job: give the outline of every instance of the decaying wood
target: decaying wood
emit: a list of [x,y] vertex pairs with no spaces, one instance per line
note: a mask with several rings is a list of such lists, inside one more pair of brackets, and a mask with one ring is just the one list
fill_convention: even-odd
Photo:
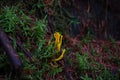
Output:
[[18,55],[17,54],[17,53],[12,46],[7,36],[3,31],[0,26],[0,41],[1,45],[5,51],[6,53],[9,57],[13,66],[15,69],[15,70],[19,71],[17,70],[21,70],[22,66],[22,64],[20,60]]

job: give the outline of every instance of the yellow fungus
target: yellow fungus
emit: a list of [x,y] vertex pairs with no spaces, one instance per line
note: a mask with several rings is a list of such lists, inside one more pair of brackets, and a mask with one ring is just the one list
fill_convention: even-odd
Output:
[[59,32],[55,32],[54,34],[55,40],[56,49],[59,51],[60,51],[62,43],[62,39],[63,37]]
[[58,44],[59,42],[59,41],[61,34],[59,32],[55,32],[54,34],[55,40],[55,44]]
[[[62,41],[63,37],[59,32],[55,32],[54,35],[55,40],[54,43],[55,47],[58,52],[59,53],[61,49]],[[60,56],[58,58],[54,59],[51,60],[53,61],[57,61],[61,60],[64,56],[64,54],[66,50],[64,49],[63,49],[61,54],[60,52]]]
[[62,52],[62,53],[58,58],[51,60],[53,61],[57,61],[61,60],[64,56],[64,54],[66,50],[67,49],[63,49]]

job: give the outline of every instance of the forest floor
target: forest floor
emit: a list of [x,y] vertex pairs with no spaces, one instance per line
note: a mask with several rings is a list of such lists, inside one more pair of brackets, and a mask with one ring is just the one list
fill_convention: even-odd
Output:
[[[109,36],[106,25],[111,26],[106,24],[106,18],[102,19],[101,18],[101,17],[96,17],[100,15],[96,13],[95,12],[96,16],[94,14],[94,10],[96,9],[90,9],[94,7],[95,6],[91,6],[91,4],[89,1],[87,8],[85,5],[86,1],[84,2],[82,6],[84,8],[78,7],[80,8],[73,6],[75,5],[74,3],[72,7],[76,7],[74,8],[70,8],[71,1],[69,2],[65,0],[63,0],[63,2],[55,0],[47,0],[43,1],[32,0],[28,2],[24,1],[22,2],[16,1],[9,1],[11,2],[7,3],[4,1],[0,1],[1,2],[0,9],[0,26],[7,36],[12,38],[12,40],[9,39],[13,47],[17,52],[19,57],[22,64],[22,70],[18,72],[14,72],[14,69],[13,64],[10,60],[7,53],[4,52],[6,51],[2,48],[2,44],[0,50],[0,80],[119,80],[120,76],[120,42],[118,39],[118,35],[117,37],[113,35]],[[20,42],[21,44],[32,56],[33,61],[32,61],[27,57],[24,55],[24,51],[23,51],[17,46],[17,42]],[[106,15],[102,14],[101,13],[102,18],[107,16]],[[100,8],[102,13],[104,8]],[[80,9],[82,11],[75,12]],[[67,7],[65,6],[68,5]],[[96,20],[99,19],[101,20]]]

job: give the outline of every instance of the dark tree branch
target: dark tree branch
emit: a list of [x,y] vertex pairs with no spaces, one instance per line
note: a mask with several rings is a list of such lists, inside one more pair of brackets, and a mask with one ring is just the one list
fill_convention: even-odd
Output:
[[10,42],[7,36],[3,31],[0,26],[0,41],[1,45],[4,49],[6,53],[9,57],[13,66],[17,72],[18,71],[21,70],[22,66],[22,64],[20,60],[18,55],[17,54],[17,53],[14,49],[10,43]]

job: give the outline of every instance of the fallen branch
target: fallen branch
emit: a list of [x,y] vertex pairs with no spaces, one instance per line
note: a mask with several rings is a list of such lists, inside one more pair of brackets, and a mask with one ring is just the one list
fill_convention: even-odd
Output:
[[6,53],[8,55],[10,59],[12,64],[16,71],[20,71],[22,67],[22,64],[18,56],[16,51],[14,49],[10,43],[10,42],[7,36],[3,31],[0,26],[0,42]]

